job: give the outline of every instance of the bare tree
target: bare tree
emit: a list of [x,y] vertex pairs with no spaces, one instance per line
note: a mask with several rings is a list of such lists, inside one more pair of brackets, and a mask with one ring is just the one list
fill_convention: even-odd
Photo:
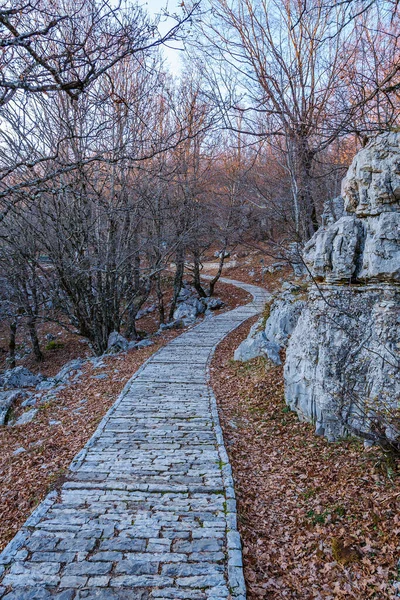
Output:
[[106,73],[121,60],[127,57],[134,57],[175,38],[182,24],[191,17],[191,12],[177,22],[166,35],[162,36],[158,33],[157,22],[151,22],[143,8],[136,3],[123,4],[120,0],[112,5],[106,0],[55,0],[15,0],[11,4],[6,0],[0,4],[0,46],[2,50],[0,88],[3,92],[0,98],[0,105],[9,101],[17,90],[35,93],[62,91],[74,100],[97,79]]
[[[371,106],[382,116],[382,102],[386,105],[385,127],[397,118],[398,111],[390,110],[389,90],[397,89],[399,72],[398,61],[398,38],[395,34],[398,18],[391,13],[391,18],[373,1],[368,8],[357,13],[351,3],[327,3],[322,0],[315,0],[306,3],[302,0],[217,0],[203,17],[196,48],[201,47],[206,57],[202,66],[207,72],[208,63],[213,62],[211,76],[215,99],[224,111],[226,127],[236,129],[236,118],[232,120],[232,114],[242,113],[246,131],[254,137],[269,141],[280,150],[290,180],[295,232],[298,240],[307,240],[317,228],[318,207],[313,179],[316,165],[330,145],[339,138],[359,130],[365,132],[382,125],[372,117]],[[367,66],[365,56],[378,56],[373,44],[377,37],[371,34],[371,41],[366,44],[365,35],[367,24],[375,21],[380,18],[378,29],[382,46],[389,61],[384,72],[376,60],[376,69],[372,76]],[[224,72],[224,78],[214,75],[218,69]],[[368,124],[363,116],[368,114],[370,118]]]

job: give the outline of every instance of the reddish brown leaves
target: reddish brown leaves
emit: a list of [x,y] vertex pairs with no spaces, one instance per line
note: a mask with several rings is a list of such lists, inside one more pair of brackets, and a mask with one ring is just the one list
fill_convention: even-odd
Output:
[[274,367],[266,373],[263,359],[240,365],[231,360],[234,350],[246,335],[250,325],[249,321],[228,337],[218,348],[212,366],[212,382],[218,401],[225,440],[234,471],[239,514],[239,526],[244,546],[245,575],[250,599],[341,599],[394,598],[393,587],[390,582],[395,576],[398,557],[400,480],[393,460],[376,449],[366,452],[360,442],[354,440],[331,444],[315,436],[311,425],[299,422],[296,415],[288,411],[283,399],[282,368]]

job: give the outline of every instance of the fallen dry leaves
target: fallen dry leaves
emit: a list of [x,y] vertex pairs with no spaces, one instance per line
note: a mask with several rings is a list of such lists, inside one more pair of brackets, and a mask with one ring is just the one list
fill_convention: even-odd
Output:
[[[144,361],[156,350],[178,333],[169,331],[158,343],[153,346],[110,357],[105,359],[106,368],[94,369],[90,364],[84,366],[84,373],[79,381],[71,384],[60,393],[57,400],[40,405],[38,414],[32,422],[21,426],[0,428],[0,501],[2,509],[2,517],[0,521],[0,548],[4,547],[17,531],[34,508],[51,488],[61,482],[70,462],[91,436],[107,410],[112,406],[125,384]],[[26,451],[16,456],[12,453],[21,447]],[[107,378],[98,380],[93,377],[100,374],[107,374]],[[21,406],[16,408],[16,417],[22,412]]]
[[254,319],[239,327],[218,346],[212,365],[212,383],[217,398],[226,446],[233,468],[238,505],[239,527],[244,547],[244,567],[249,599],[325,599],[395,599],[392,582],[398,575],[396,567],[399,555],[400,516],[399,512],[400,490],[399,464],[393,458],[385,455],[378,449],[366,451],[361,443],[355,439],[331,444],[315,436],[311,425],[300,422],[284,403],[282,367],[272,367],[267,373],[264,359],[256,359],[247,363],[233,363],[233,351],[246,336]]

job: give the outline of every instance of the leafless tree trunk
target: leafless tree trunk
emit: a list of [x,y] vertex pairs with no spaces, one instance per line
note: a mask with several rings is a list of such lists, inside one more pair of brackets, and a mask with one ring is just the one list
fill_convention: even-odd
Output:
[[17,323],[16,319],[10,322],[9,343],[9,347],[8,364],[10,369],[15,368],[16,364],[16,343]]
[[36,324],[36,318],[34,315],[30,314],[27,319],[27,325],[32,345],[33,352],[36,360],[39,362],[43,360],[43,355],[40,348],[40,345],[37,333]]

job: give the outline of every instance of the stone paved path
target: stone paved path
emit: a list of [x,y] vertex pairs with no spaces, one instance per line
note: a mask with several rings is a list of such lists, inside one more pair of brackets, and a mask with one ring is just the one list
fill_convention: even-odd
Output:
[[252,303],[223,314],[211,317],[174,340],[150,358],[130,381],[89,442],[73,461],[70,473],[60,492],[52,492],[35,511],[0,556],[0,599],[5,600],[61,600],[96,599],[107,600],[188,599],[245,599],[240,540],[236,525],[236,511],[231,470],[223,443],[214,397],[208,383],[208,364],[214,348],[225,335],[245,320],[261,311],[268,294],[264,290],[237,282],[232,282],[252,293],[254,298]]

